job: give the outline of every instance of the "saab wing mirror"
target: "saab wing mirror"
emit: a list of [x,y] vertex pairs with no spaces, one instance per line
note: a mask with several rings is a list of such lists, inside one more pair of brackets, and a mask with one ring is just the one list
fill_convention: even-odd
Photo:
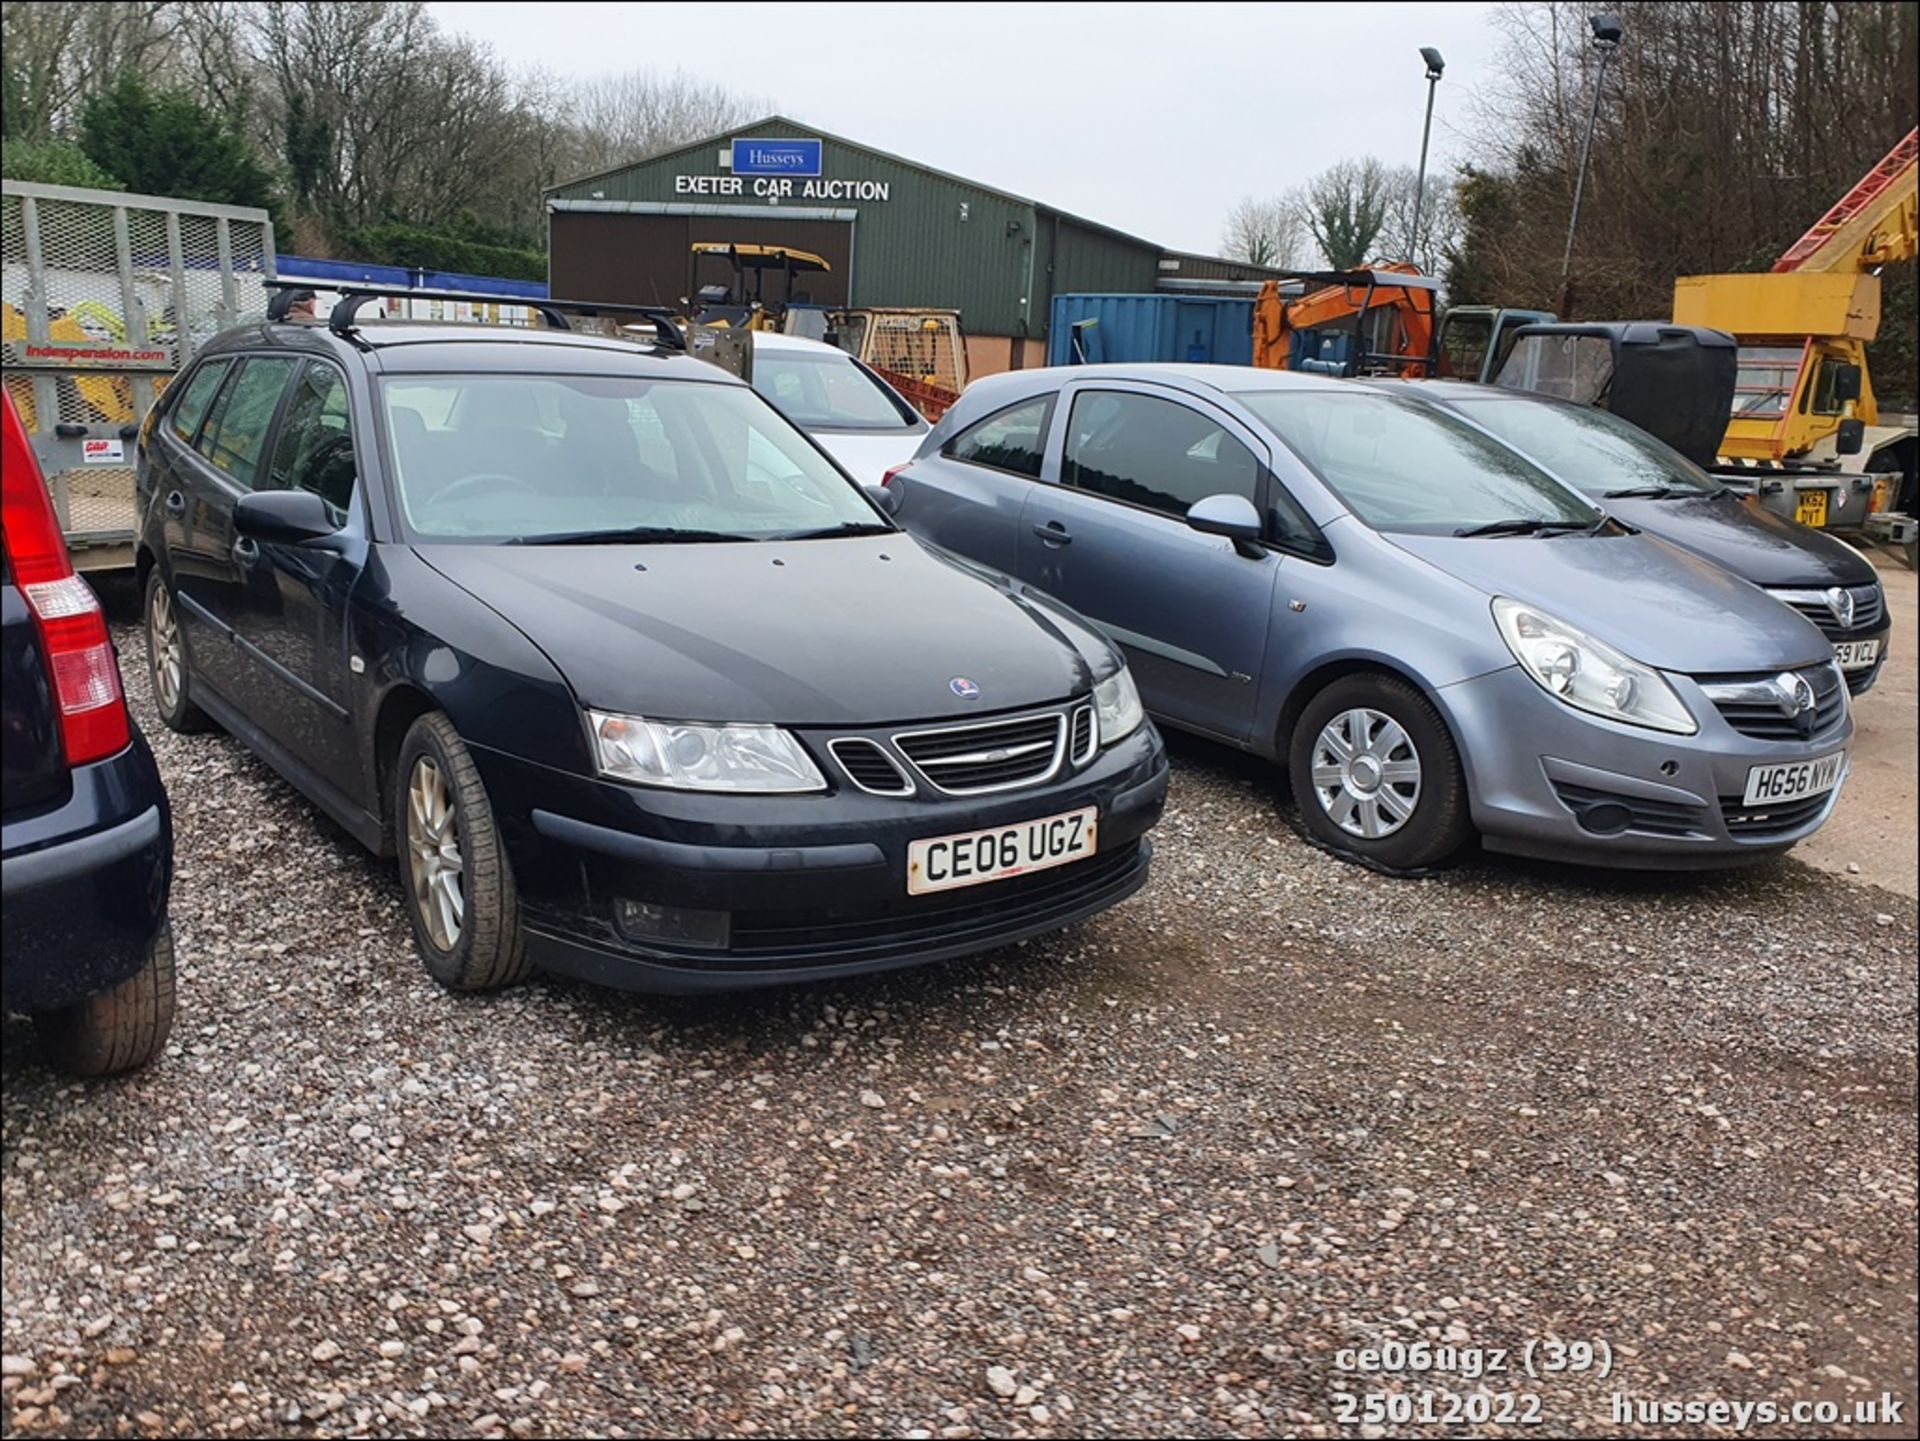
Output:
[[335,535],[340,528],[326,503],[319,495],[303,490],[279,490],[248,493],[239,499],[233,512],[234,530],[239,536],[268,543],[299,544]]

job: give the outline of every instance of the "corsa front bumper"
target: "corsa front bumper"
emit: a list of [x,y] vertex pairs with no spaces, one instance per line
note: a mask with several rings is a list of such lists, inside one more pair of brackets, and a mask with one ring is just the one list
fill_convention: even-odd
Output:
[[1752,766],[1811,760],[1850,749],[1853,731],[1850,711],[1828,732],[1802,743],[1754,739],[1733,729],[1688,676],[1666,675],[1701,728],[1692,736],[1673,735],[1588,716],[1550,697],[1515,665],[1444,689],[1436,694],[1462,750],[1475,826],[1489,850],[1583,863],[1646,869],[1702,869],[1743,865],[1780,854],[1821,827],[1843,788],[1773,807],[1744,805],[1747,774]]

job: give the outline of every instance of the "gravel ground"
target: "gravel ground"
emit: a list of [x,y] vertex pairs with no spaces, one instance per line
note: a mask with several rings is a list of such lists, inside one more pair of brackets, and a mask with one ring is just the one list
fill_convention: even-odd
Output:
[[[4,1418],[12,1434],[773,1434],[933,1436],[1382,1434],[1334,1425],[1333,1394],[1439,1388],[1539,1395],[1541,1434],[1612,1433],[1611,1393],[1647,1400],[1900,1397],[1915,1407],[1915,904],[1827,879],[1791,861],[1744,874],[1652,880],[1479,860],[1430,881],[1384,882],[1297,841],[1258,766],[1185,742],[1149,891],[1074,932],[978,959],[871,981],[704,1002],[631,998],[545,978],[484,999],[444,995],[413,959],[394,879],[225,737],[175,738],[153,720],[128,631],[129,680],[176,804],[181,1015],[166,1057],[133,1079],[77,1086],[41,1070],[18,1022],[4,1036]],[[1512,1373],[1483,1377],[1346,1374],[1335,1353],[1395,1338],[1509,1349]],[[1615,1369],[1531,1380],[1517,1371],[1525,1342],[1551,1337],[1607,1342]]]

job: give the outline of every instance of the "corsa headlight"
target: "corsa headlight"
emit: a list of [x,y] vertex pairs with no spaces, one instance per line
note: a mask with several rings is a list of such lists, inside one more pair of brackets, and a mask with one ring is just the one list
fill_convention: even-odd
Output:
[[1129,669],[1123,665],[1119,671],[1094,687],[1094,699],[1100,745],[1105,746],[1114,743],[1136,730],[1144,720],[1144,711]]
[[1582,631],[1535,608],[1507,598],[1495,598],[1492,612],[1504,640],[1524,670],[1550,695],[1575,708],[1629,724],[1680,734],[1694,734],[1699,727],[1671,686],[1658,672],[1633,660]]
[[753,793],[810,792],[825,790],[825,781],[813,761],[790,734],[775,726],[678,724],[589,710],[587,714],[594,741],[596,763],[601,774],[611,779],[689,790]]

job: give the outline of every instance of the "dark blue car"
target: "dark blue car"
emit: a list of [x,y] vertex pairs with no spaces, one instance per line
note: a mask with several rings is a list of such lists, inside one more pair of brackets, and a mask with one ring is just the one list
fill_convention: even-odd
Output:
[[112,645],[98,600],[71,568],[61,531],[11,396],[4,411],[4,548],[0,558],[0,732],[5,765],[0,775],[0,885],[4,889],[3,988],[5,1011],[32,1015],[50,1061],[78,1074],[106,1074],[142,1065],[160,1052],[169,1032],[174,1006],[174,957],[167,913],[172,858],[171,813],[151,752],[129,716]]

